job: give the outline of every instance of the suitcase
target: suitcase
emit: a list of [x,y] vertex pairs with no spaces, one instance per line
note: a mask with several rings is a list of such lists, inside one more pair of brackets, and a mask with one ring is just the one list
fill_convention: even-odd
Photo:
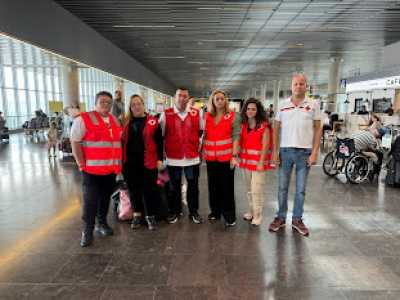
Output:
[[63,152],[63,154],[72,154],[72,149],[71,145],[70,140],[69,138],[62,138],[61,143],[59,143],[59,150]]

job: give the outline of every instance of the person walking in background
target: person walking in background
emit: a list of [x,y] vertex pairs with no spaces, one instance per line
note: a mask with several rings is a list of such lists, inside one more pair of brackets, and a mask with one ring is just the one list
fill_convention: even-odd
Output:
[[[58,135],[57,126],[56,122],[51,122],[50,127],[47,133],[47,135],[48,143],[47,141],[48,147],[48,156],[51,157],[51,156],[56,157],[56,151],[58,143]],[[51,155],[51,151],[53,148],[53,155]]]
[[168,219],[169,224],[176,223],[182,214],[182,173],[184,173],[187,183],[187,201],[189,213],[189,218],[193,223],[198,224],[204,223],[202,217],[198,214],[199,204],[199,175],[200,157],[199,153],[200,147],[200,140],[203,128],[203,123],[198,109],[188,107],[189,96],[189,92],[187,88],[181,87],[176,90],[173,107],[167,109],[160,116],[160,124],[163,132],[165,149],[168,171],[172,187],[171,196],[169,200],[169,205],[170,215]]
[[130,198],[134,213],[131,228],[138,229],[143,222],[144,215],[149,230],[156,230],[155,213],[159,204],[159,195],[157,195],[157,182],[158,170],[161,170],[163,165],[163,146],[162,133],[157,118],[149,115],[145,110],[144,100],[138,95],[132,95],[130,99],[129,108],[127,113],[123,136],[123,176],[127,183],[130,194]]
[[309,231],[302,219],[303,215],[307,181],[308,174],[311,166],[317,162],[321,137],[322,133],[321,126],[321,116],[319,103],[306,97],[307,85],[307,77],[303,74],[295,74],[292,78],[292,96],[281,104],[279,109],[276,114],[274,123],[273,142],[274,147],[273,156],[273,163],[279,167],[278,192],[278,211],[276,217],[268,229],[272,232],[276,232],[285,226],[288,207],[287,201],[290,180],[293,167],[295,166],[296,180],[296,188],[292,220],[292,228],[305,236],[309,236]]
[[86,247],[92,244],[93,238],[93,231],[97,215],[97,224],[95,229],[100,235],[105,236],[113,235],[113,231],[107,222],[107,218],[111,196],[116,186],[116,175],[121,174],[122,164],[122,155],[121,138],[122,128],[118,120],[110,113],[112,105],[112,96],[109,92],[103,91],[97,94],[95,100],[95,107],[94,111],[86,112],[75,118],[71,130],[71,144],[74,157],[82,173],[83,209],[82,217],[84,224],[80,246]]
[[271,127],[267,121],[268,117],[264,108],[260,101],[251,97],[245,103],[241,112],[242,127],[240,141],[240,150],[239,154],[240,160],[240,166],[244,178],[249,206],[249,210],[243,216],[244,220],[251,222],[251,225],[258,226],[262,223],[262,213],[265,196],[266,170],[272,169],[270,164],[272,145],[272,131]]
[[124,108],[124,104],[122,96],[122,92],[120,90],[116,90],[115,93],[115,98],[113,99],[112,110],[111,112],[122,124],[124,120],[124,113],[125,109]]
[[229,101],[225,92],[217,90],[211,94],[208,104],[208,111],[205,116],[204,148],[204,158],[207,164],[207,171],[210,213],[208,219],[212,222],[218,220],[223,216],[227,227],[236,225],[236,212],[234,194],[234,170],[238,162],[238,158],[240,131],[240,117],[233,112],[229,110]]

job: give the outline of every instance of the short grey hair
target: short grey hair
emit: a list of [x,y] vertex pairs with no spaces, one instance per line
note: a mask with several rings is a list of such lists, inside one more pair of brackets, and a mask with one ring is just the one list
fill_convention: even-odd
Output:
[[308,79],[306,75],[304,73],[300,72],[295,72],[297,73],[293,73],[292,78],[292,82],[295,77],[300,77],[304,78],[304,79],[307,85],[308,83]]

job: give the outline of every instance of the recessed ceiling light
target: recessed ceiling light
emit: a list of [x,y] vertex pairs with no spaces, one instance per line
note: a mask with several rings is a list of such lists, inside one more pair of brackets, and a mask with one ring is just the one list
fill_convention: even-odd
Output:
[[210,62],[206,61],[190,61],[187,63],[192,64],[201,64],[199,65],[203,64],[207,64]]
[[155,56],[157,57],[152,57],[150,58],[159,59],[183,59],[186,57],[184,56]]
[[247,42],[250,40],[246,40],[232,39],[217,39],[213,40],[211,39],[209,40],[200,40],[203,42]]
[[223,8],[219,7],[200,7],[196,9],[200,10],[220,10]]
[[305,45],[302,43],[297,43],[296,46],[297,46],[301,47]]
[[113,25],[114,28],[174,28],[177,26],[173,25]]

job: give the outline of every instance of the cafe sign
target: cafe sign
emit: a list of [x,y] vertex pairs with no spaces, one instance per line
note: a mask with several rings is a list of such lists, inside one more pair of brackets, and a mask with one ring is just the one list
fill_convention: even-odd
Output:
[[396,89],[400,88],[400,76],[392,76],[394,77],[389,77],[385,78],[363,81],[351,83],[347,83],[346,88],[346,93],[358,92],[374,90],[381,89]]

